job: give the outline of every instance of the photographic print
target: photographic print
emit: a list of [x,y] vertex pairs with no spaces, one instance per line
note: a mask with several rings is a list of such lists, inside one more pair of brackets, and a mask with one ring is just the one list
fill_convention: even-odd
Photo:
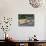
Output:
[[34,14],[18,14],[18,25],[21,26],[34,26]]

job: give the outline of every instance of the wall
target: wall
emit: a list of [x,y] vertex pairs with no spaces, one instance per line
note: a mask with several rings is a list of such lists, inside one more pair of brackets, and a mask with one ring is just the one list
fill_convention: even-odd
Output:
[[[37,39],[42,40],[46,39],[45,36],[46,33],[45,33],[45,15],[46,15],[45,11],[46,12],[46,5],[45,5],[44,4],[42,5],[44,7],[34,8],[30,6],[29,1],[28,0],[0,0],[0,15],[1,17],[6,16],[6,17],[12,17],[13,19],[12,25],[10,31],[7,32],[10,34],[10,37],[13,37],[14,39],[16,39],[16,40],[26,40],[29,39],[29,37],[31,37],[35,34],[37,35]],[[30,27],[28,26],[28,27],[20,27],[18,26],[18,14],[34,14],[35,17],[35,26],[34,27]],[[4,39],[2,36],[0,36],[0,39],[2,39],[2,38]],[[1,33],[3,32],[1,31],[0,35],[2,35]],[[12,36],[11,36],[12,35]]]

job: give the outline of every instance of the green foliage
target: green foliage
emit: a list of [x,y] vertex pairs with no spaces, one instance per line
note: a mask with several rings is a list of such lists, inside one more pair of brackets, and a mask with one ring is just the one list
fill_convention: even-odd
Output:
[[34,19],[34,15],[32,14],[19,14],[18,17],[18,19],[26,19],[31,18],[29,19]]
[[23,15],[19,15],[19,19],[25,19],[27,17]]

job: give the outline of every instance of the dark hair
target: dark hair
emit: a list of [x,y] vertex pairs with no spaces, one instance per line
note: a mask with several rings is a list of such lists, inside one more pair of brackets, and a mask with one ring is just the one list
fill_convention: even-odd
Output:
[[36,37],[36,35],[33,36]]

